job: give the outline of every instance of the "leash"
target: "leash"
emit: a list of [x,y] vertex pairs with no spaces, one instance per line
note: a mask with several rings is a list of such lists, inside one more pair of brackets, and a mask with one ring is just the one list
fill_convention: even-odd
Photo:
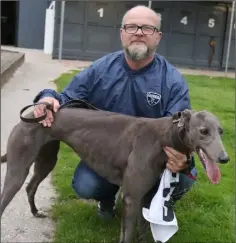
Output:
[[[44,102],[37,102],[39,103],[35,103],[30,105],[25,106],[20,112],[20,119],[25,122],[28,123],[33,123],[42,121],[46,118],[47,114],[47,109],[52,110],[52,107],[50,103]],[[36,105],[40,105],[43,104],[44,106],[44,112],[42,116],[38,117],[31,118],[27,118],[22,116],[23,112],[25,111],[29,108],[33,106],[35,107]]]
[[[20,118],[23,122],[30,123],[37,123],[44,120],[47,116],[47,109],[53,111],[53,108],[51,104],[46,102],[38,102],[30,105],[28,105],[21,109],[20,114]],[[99,110],[99,109],[83,100],[79,99],[74,99],[65,103],[59,107],[58,111],[65,108],[79,108],[95,110]],[[27,110],[29,108],[33,106],[35,107],[37,105],[44,105],[44,111],[43,115],[39,117],[29,118],[23,117],[23,112]]]
[[99,110],[99,109],[87,102],[83,100],[79,99],[74,99],[72,100],[71,100],[65,103],[59,107],[59,110],[63,108],[81,108],[95,110]]

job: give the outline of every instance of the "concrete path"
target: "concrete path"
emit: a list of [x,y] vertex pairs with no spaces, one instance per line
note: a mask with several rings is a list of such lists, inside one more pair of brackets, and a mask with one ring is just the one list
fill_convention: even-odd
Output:
[[[45,88],[56,88],[50,81],[55,79],[62,73],[72,68],[69,64],[66,66],[56,60],[51,60],[51,56],[45,55],[42,51],[32,50],[26,50],[18,48],[7,48],[10,50],[25,51],[25,63],[16,71],[14,75],[3,87],[1,91],[1,154],[5,153],[7,140],[10,132],[13,127],[19,120],[19,112],[22,107],[31,103],[36,94],[41,90]],[[30,173],[25,183],[16,196],[9,205],[4,214],[1,220],[1,242],[49,242],[52,236],[54,225],[50,219],[37,219],[32,216],[28,205],[25,187],[32,175],[32,167]],[[44,180],[40,185],[36,195],[36,205],[43,210],[48,210],[52,202],[56,195],[50,182],[50,177]],[[6,171],[6,164],[1,164],[1,191]]]

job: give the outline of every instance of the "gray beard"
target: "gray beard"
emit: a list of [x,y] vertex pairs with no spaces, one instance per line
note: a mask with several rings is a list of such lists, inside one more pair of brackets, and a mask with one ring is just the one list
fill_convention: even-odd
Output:
[[134,48],[130,47],[126,48],[128,47],[124,48],[126,54],[131,60],[136,61],[142,60],[152,55],[155,51],[155,49],[146,48],[146,50],[141,50],[138,48]]

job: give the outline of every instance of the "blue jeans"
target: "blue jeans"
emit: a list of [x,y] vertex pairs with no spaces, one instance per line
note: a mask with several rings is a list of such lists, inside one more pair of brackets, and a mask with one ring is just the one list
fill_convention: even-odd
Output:
[[[89,199],[93,199],[99,201],[114,201],[116,193],[118,192],[119,188],[118,186],[110,183],[105,179],[100,176],[86,165],[82,160],[78,165],[75,171],[72,181],[72,186],[76,193],[80,198]],[[175,189],[172,195],[176,195],[173,199],[179,200],[191,187],[194,183],[194,180],[184,174],[180,173],[179,182],[179,186],[175,188]],[[154,196],[158,188],[159,181],[152,190]],[[192,175],[197,176],[197,172],[194,167],[191,171]]]

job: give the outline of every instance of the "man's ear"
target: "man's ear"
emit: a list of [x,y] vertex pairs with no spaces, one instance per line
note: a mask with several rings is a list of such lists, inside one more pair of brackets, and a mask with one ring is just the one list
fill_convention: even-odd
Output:
[[158,32],[156,38],[156,45],[158,45],[162,38],[162,32]]
[[180,116],[179,121],[177,125],[177,127],[185,127],[183,126],[187,127],[186,126],[189,122],[193,113],[193,111],[188,109],[183,110],[185,111],[179,112],[181,114],[179,114]]

